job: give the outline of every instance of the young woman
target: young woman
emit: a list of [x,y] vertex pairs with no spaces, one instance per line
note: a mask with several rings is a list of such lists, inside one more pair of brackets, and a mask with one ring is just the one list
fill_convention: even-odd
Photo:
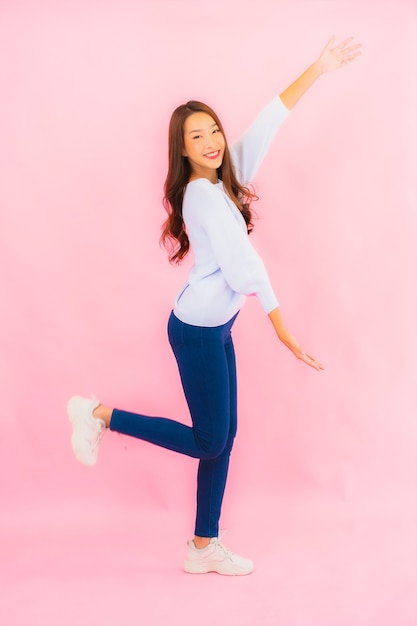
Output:
[[283,325],[276,297],[261,259],[249,242],[248,233],[252,229],[250,203],[254,196],[248,186],[267,151],[276,131],[294,105],[321,74],[349,63],[357,57],[359,45],[352,45],[349,38],[334,48],[332,37],[318,59],[292,84],[263,110],[241,140],[229,149],[220,119],[207,105],[194,101],[178,107],[172,115],[169,131],[169,169],[165,185],[165,204],[168,214],[161,240],[171,247],[170,261],[178,262],[192,249],[195,259],[187,282],[178,295],[168,323],[168,335],[177,363],[193,427],[165,418],[140,415],[104,406],[97,401],[76,396],[68,401],[68,414],[73,426],[72,447],[77,459],[86,466],[96,464],[99,443],[106,428],[135,437],[183,454],[199,459],[197,482],[197,507],[194,539],[188,542],[184,570],[191,573],[217,572],[228,575],[250,574],[254,563],[229,551],[219,540],[219,519],[228,470],[230,454],[237,428],[236,371],[231,329],[246,296],[255,294],[272,323],[278,337],[295,356],[307,365],[319,371],[324,367],[304,350]]

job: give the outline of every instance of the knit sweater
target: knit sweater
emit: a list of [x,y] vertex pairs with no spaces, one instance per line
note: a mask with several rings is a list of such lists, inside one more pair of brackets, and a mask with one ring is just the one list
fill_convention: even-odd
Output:
[[[239,311],[247,296],[256,295],[264,311],[268,313],[279,305],[262,259],[251,244],[247,234],[247,226],[240,211],[225,192],[222,181],[214,184],[204,177],[188,183],[183,200],[183,218],[194,258],[194,263],[189,273],[187,281],[176,297],[174,313],[181,321],[192,325],[213,327],[224,324]],[[250,183],[267,151],[278,128],[289,112],[280,99],[275,97],[261,112],[240,140],[229,149],[237,179],[245,186]]]

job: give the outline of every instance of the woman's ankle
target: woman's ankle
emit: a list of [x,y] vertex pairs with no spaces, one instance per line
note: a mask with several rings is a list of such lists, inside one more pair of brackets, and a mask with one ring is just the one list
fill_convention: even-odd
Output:
[[104,406],[100,404],[93,410],[93,417],[97,419],[100,419],[105,422],[106,428],[108,428],[109,427],[112,415],[113,409]]
[[194,544],[197,549],[203,549],[209,545],[211,540],[211,538],[207,537],[203,537],[195,536],[194,539]]

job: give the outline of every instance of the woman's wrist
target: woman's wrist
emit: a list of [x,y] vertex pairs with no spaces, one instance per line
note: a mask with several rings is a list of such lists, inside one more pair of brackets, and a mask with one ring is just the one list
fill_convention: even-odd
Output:
[[312,72],[316,75],[316,79],[317,78],[322,75],[325,71],[320,61],[320,59],[318,59],[312,64],[311,69],[312,67]]

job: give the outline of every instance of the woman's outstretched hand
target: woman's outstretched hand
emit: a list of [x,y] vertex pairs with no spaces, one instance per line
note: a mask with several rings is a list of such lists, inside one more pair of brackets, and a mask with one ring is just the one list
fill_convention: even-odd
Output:
[[280,340],[297,358],[318,371],[324,370],[324,366],[313,358],[312,356],[303,351],[300,345],[294,336],[287,332],[280,314],[279,306],[274,309],[268,315]]
[[356,57],[360,55],[360,49],[362,44],[348,45],[353,41],[353,37],[347,38],[338,45],[332,48],[335,40],[335,36],[333,36],[326,45],[321,54],[317,62],[322,73],[337,69],[350,63],[355,60]]
[[312,356],[303,351],[301,347],[295,338],[291,335],[287,335],[283,341],[283,342],[293,353],[297,358],[301,360],[308,365],[318,371],[324,370],[324,366],[313,358]]
[[300,352],[298,356],[298,358],[302,360],[305,363],[318,371],[320,371],[324,370],[324,365],[316,361],[313,357],[304,352]]
[[350,45],[354,37],[347,38],[338,45],[333,47],[335,37],[333,36],[326,45],[318,59],[311,64],[303,74],[302,74],[280,94],[281,101],[290,111],[304,94],[322,74],[339,68],[351,63],[360,53],[361,43]]

